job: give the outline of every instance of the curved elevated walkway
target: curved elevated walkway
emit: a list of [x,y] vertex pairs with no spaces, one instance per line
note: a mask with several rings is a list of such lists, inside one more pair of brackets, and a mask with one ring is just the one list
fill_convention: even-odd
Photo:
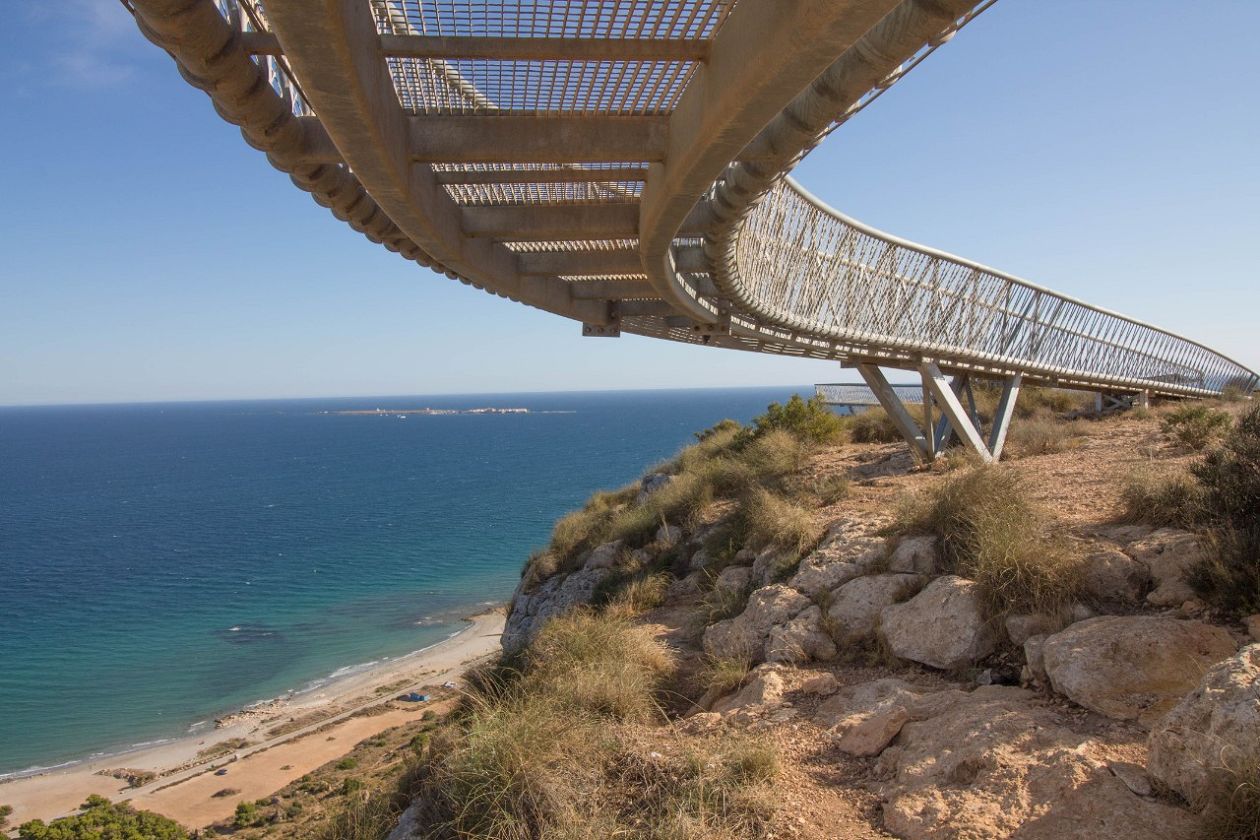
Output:
[[[879,365],[918,370],[926,383],[953,377],[936,401],[953,431],[977,445],[954,406],[972,376],[1122,392],[1196,398],[1256,386],[1257,374],[1200,344],[971,262],[870,229],[821,203],[785,176],[805,154],[988,7],[995,0],[623,0],[471,3],[450,0],[127,0],[144,34],[173,57],[185,80],[209,94],[217,111],[300,187],[363,235],[410,259],[475,287],[579,321],[588,337],[626,332],[713,346],[841,361],[859,368],[879,394]],[[919,432],[917,450],[929,457],[934,449]]]

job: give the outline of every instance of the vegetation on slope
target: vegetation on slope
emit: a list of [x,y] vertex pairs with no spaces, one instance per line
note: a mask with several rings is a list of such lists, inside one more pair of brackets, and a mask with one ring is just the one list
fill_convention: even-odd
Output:
[[188,835],[182,827],[173,821],[154,813],[134,809],[125,803],[114,804],[104,797],[92,794],[81,807],[81,813],[46,823],[41,820],[33,820],[19,826],[18,840],[187,840]]

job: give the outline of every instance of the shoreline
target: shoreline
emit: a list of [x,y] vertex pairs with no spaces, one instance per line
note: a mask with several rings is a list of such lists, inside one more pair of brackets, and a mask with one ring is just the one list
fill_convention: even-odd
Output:
[[[420,688],[436,691],[445,682],[456,680],[473,663],[497,651],[505,615],[502,607],[462,618],[467,625],[441,640],[410,653],[350,668],[352,672],[325,678],[306,688],[248,705],[215,720],[194,723],[187,734],[36,770],[22,771],[0,778],[0,804],[12,805],[11,828],[33,818],[48,820],[73,813],[87,796],[94,793],[116,800],[129,798],[136,806],[161,813],[195,829],[209,823],[197,821],[226,808],[225,818],[244,795],[201,802],[200,797],[184,795],[183,786],[194,780],[216,780],[212,772],[231,764],[229,778],[212,782],[219,787],[230,780],[234,788],[249,783],[264,796],[350,749],[356,741],[420,717],[433,703],[400,704],[395,695]],[[156,774],[138,788],[103,772],[124,770]],[[264,769],[257,757],[283,748],[289,763]],[[343,729],[325,739],[307,739],[307,735]],[[340,741],[343,734],[352,735],[355,741]]]

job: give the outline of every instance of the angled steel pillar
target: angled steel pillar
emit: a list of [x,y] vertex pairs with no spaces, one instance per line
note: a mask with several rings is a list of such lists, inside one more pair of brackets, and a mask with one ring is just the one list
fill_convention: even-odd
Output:
[[1022,382],[1022,375],[1018,373],[1006,380],[993,420],[993,424],[990,431],[988,447],[995,461],[1000,459]]
[[910,445],[912,452],[919,461],[932,460],[931,435],[925,434],[911,415],[877,366],[867,363],[858,363],[857,369],[895,425]]
[[979,431],[959,399],[958,395],[938,366],[935,362],[926,361],[919,367],[926,389],[930,391],[930,397],[940,406],[943,416],[966,446],[972,449],[987,463],[995,460]]

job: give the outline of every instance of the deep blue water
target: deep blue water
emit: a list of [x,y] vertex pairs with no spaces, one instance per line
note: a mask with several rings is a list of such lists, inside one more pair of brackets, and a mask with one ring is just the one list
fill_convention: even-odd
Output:
[[[245,704],[303,687],[341,668],[416,650],[449,635],[478,604],[506,599],[530,550],[546,543],[552,521],[598,489],[621,485],[690,441],[692,433],[728,416],[745,421],[794,389],[725,390],[496,395],[0,409],[0,774],[186,733],[190,726]],[[342,416],[322,412],[354,409],[485,406],[529,407],[526,416]]]

